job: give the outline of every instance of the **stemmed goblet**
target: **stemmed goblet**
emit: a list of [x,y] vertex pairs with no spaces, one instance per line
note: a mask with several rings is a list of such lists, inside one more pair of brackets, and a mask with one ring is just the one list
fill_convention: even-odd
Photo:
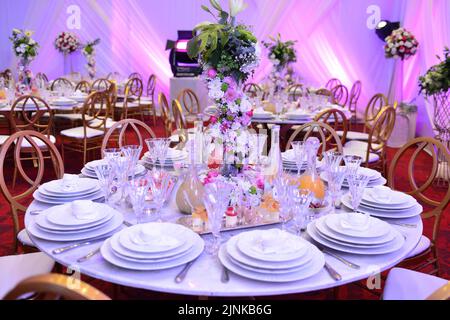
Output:
[[312,200],[312,194],[310,190],[298,188],[297,184],[289,187],[289,193],[291,197],[294,208],[294,223],[297,236],[305,229],[306,225],[306,217],[305,210],[307,210]]
[[349,175],[353,175],[357,174],[357,172],[362,162],[362,157],[354,155],[345,155],[344,158],[345,165],[348,169],[348,173]]
[[145,220],[144,205],[147,194],[151,185],[149,177],[144,176],[140,177],[135,177],[128,182],[130,189],[129,196],[132,206],[134,213],[136,216],[137,222],[138,224],[146,222]]
[[303,166],[306,161],[306,153],[304,143],[304,141],[293,141],[292,144],[296,164],[297,168],[297,173],[300,177],[300,173]]
[[129,166],[127,172],[128,172],[128,176],[133,176],[135,171],[136,166],[139,160],[141,152],[142,152],[142,146],[136,145],[126,145],[121,148],[121,150],[124,156],[129,158],[130,159]]
[[156,171],[149,175],[150,184],[151,200],[151,207],[154,211],[155,216],[157,221],[161,222],[163,221],[161,215],[161,210],[169,195],[169,190],[171,186],[172,180],[172,176],[165,171],[156,172]]
[[282,230],[285,230],[285,225],[289,218],[291,206],[291,198],[289,193],[289,189],[291,181],[288,175],[283,172],[280,176],[276,177],[277,178],[273,181],[273,185],[272,194],[274,199],[279,202],[280,208],[280,217],[282,224]]
[[102,164],[97,166],[94,169],[95,171],[100,185],[103,190],[104,194],[105,203],[109,205],[109,199],[111,192],[111,190],[115,175],[115,172],[110,164]]

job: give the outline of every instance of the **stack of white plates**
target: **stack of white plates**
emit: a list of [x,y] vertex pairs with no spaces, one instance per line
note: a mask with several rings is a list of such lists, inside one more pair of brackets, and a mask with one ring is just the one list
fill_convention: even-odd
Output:
[[51,181],[40,186],[33,194],[34,199],[40,202],[48,204],[61,204],[71,202],[75,200],[98,200],[102,198],[103,194],[97,180],[84,178],[74,180],[72,188],[64,188],[63,179]]
[[127,228],[117,233],[105,242],[101,248],[101,253],[106,261],[114,265],[123,268],[134,270],[161,270],[176,267],[187,263],[195,259],[203,252],[204,246],[204,242],[199,235],[187,228],[178,224],[164,223],[149,223],[138,225]]
[[[188,157],[188,153],[184,150],[178,150],[173,148],[169,148],[167,154],[165,161],[166,162],[162,165],[165,167],[173,167],[175,163],[179,163],[184,162],[186,161]],[[151,159],[149,155],[149,152],[146,152],[143,157],[142,160],[143,161],[145,165],[150,166],[152,165]],[[159,166],[160,164],[159,160],[157,160],[155,165]]]
[[259,119],[263,120],[266,119],[270,119],[274,117],[274,114],[271,112],[263,110],[265,109],[260,108],[253,110],[253,114],[252,118],[255,119]]
[[[421,214],[424,208],[418,203],[414,197],[404,193],[392,190],[387,187],[374,187],[376,188],[365,189],[361,202],[358,208],[358,211],[382,218],[407,218],[416,216]],[[346,207],[351,208],[351,194],[347,194],[342,197],[342,202]]]
[[[100,160],[96,160],[86,163],[84,167],[81,171],[81,173],[85,176],[90,178],[97,179],[97,175],[95,171],[95,167],[100,165],[107,164],[106,160],[102,159]],[[135,169],[134,175],[140,175],[145,174],[146,170],[144,166],[138,163]]]
[[274,282],[288,282],[301,280],[312,276],[318,273],[323,267],[325,262],[323,254],[313,245],[299,237],[277,229],[270,230],[258,230],[242,233],[231,238],[226,244],[222,245],[219,251],[219,258],[222,264],[228,269],[234,273],[246,278],[263,281]]
[[50,241],[76,241],[92,239],[108,236],[121,227],[123,221],[123,217],[121,213],[102,203],[92,203],[93,209],[93,213],[86,218],[80,218],[73,214],[72,203],[65,204],[52,207],[44,211],[37,216],[34,222],[30,223],[27,229],[33,236]]
[[353,213],[333,214],[327,215],[315,220],[308,225],[307,231],[311,238],[322,246],[342,252],[355,254],[368,255],[387,254],[399,250],[403,245],[405,240],[401,233],[387,223],[374,217],[369,217],[366,224],[355,224],[355,219],[364,218],[361,213]]
[[[387,181],[381,174],[381,173],[375,170],[368,168],[360,167],[357,173],[361,175],[369,176],[369,181],[367,187],[372,187],[384,185]],[[343,187],[348,188],[349,186],[347,179],[344,179],[343,186]],[[320,176],[324,179],[326,179],[327,178],[323,176]]]
[[51,101],[51,104],[57,106],[72,106],[78,104],[78,102],[72,99],[71,99],[64,97],[60,97]]
[[286,119],[293,120],[303,120],[308,121],[306,120],[311,120],[313,116],[312,114],[304,110],[298,110],[294,111],[285,113],[285,115]]
[[71,96],[70,99],[71,99],[77,102],[81,103],[85,101],[88,95],[85,93],[80,92],[82,93],[77,93]]
[[[297,167],[295,159],[295,153],[293,149],[289,149],[281,154],[282,155],[283,167],[288,170],[295,171],[297,171]],[[321,161],[317,160],[316,163],[316,168],[319,169],[323,164]],[[304,161],[301,170],[306,170],[307,166],[308,165],[306,161]]]

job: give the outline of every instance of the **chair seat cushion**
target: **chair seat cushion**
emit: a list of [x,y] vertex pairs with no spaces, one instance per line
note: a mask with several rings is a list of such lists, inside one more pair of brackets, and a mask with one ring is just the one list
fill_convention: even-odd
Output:
[[148,97],[142,97],[140,100],[140,104],[142,105],[146,105],[153,104],[153,99]]
[[420,254],[427,250],[430,247],[431,243],[430,239],[425,236],[422,235],[419,242],[415,248],[408,254],[407,258],[411,258]]
[[[367,162],[366,161],[366,155],[368,146],[368,142],[356,141],[358,140],[354,140],[346,143],[343,149],[344,156],[345,155],[355,155],[359,156],[363,158],[363,163]],[[374,153],[370,153],[369,156],[369,163],[372,163],[377,161],[380,159],[379,155]],[[375,147],[379,145],[373,144],[374,148]]]
[[25,279],[37,275],[50,273],[54,266],[54,261],[45,254],[41,252],[24,254],[0,257],[0,274],[2,275],[0,278],[0,299],[2,298],[20,282]]
[[383,300],[423,300],[430,296],[434,292],[443,286],[447,284],[447,280],[430,275],[402,268],[392,268],[390,271],[386,280],[383,295]]
[[[111,120],[113,119],[107,118],[105,125],[106,129],[108,129],[112,127],[113,125],[117,123],[118,122]],[[101,124],[102,122],[103,121],[99,119],[95,119],[90,122],[91,127],[92,126],[97,126]]]
[[0,145],[3,145],[5,142],[9,137],[9,135],[0,135]]
[[[73,138],[77,138],[81,139],[84,138],[84,128],[82,127],[77,127],[65,130],[64,130],[60,132],[61,135]],[[104,135],[104,131],[90,128],[86,128],[86,137],[89,138],[100,136]]]
[[[128,102],[128,108],[135,108],[139,107],[139,103],[133,102]],[[124,108],[124,102],[116,102],[115,107],[118,108]]]
[[32,247],[35,247],[34,243],[32,242],[26,229],[22,229],[17,235],[17,238],[21,244]]
[[[34,137],[32,139],[36,142],[37,146],[41,148],[46,146],[41,140]],[[32,147],[30,143],[25,139],[23,139],[22,143],[22,147],[27,148]],[[56,138],[52,135],[48,135],[50,136],[45,136],[49,138],[49,139],[53,144],[56,143]]]
[[[347,140],[355,140],[368,141],[369,137],[369,134],[361,132],[352,131],[348,131],[346,137]],[[342,137],[343,135],[343,131],[337,131],[338,136]]]
[[65,119],[74,121],[79,120],[81,121],[82,119],[82,115],[80,114],[71,114],[67,113],[69,114],[55,114],[55,118]]

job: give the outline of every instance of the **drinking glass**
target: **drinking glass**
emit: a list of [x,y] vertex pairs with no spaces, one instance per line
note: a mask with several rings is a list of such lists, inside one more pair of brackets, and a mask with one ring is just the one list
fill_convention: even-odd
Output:
[[304,141],[293,141],[292,144],[293,149],[295,158],[296,165],[298,170],[297,173],[299,176],[303,166],[306,161],[306,154],[304,146]]
[[287,174],[284,173],[274,179],[273,184],[272,194],[274,199],[279,202],[280,208],[280,217],[282,224],[282,230],[285,230],[285,223],[289,220],[291,205],[291,200],[289,190],[291,180]]
[[324,156],[325,165],[326,169],[334,170],[338,167],[339,167],[341,162],[343,158],[343,154],[339,152],[335,151],[328,151],[323,154]]
[[222,225],[225,212],[229,204],[232,187],[229,183],[222,181],[215,181],[204,186],[205,192],[203,198],[204,205],[207,212],[208,218],[209,227],[211,231],[213,236],[213,240],[208,249],[209,254],[217,255],[218,250],[220,246],[220,239],[221,235],[220,232]]
[[115,205],[119,207],[124,203],[127,195],[128,183],[128,176],[129,178],[128,169],[129,169],[131,160],[130,157],[123,156],[116,157],[110,158],[110,164],[115,172],[116,177],[118,185],[121,190],[121,197]]
[[348,173],[349,175],[353,175],[357,174],[357,172],[362,162],[362,157],[354,155],[345,155],[344,158],[345,165],[348,169]]
[[151,203],[151,209],[153,209],[157,221],[161,222],[163,221],[161,215],[161,210],[169,195],[169,192],[168,192],[172,182],[172,176],[168,172],[164,171],[158,171],[160,172],[153,171],[149,176],[150,183]]
[[312,200],[312,194],[310,190],[298,188],[297,184],[289,187],[289,193],[292,200],[293,205],[294,209],[294,223],[297,236],[300,235],[302,231],[304,231],[306,227],[306,216],[305,212],[309,207]]
[[169,146],[171,142],[170,138],[156,138],[155,140],[156,152],[156,156],[159,161],[162,170],[165,164],[165,159],[166,161]]
[[340,207],[340,203],[338,201],[340,194],[342,186],[344,180],[347,175],[348,171],[347,167],[343,166],[331,166],[327,167],[325,173],[327,177],[328,187],[331,199],[333,213],[336,213],[336,208]]
[[109,162],[114,158],[120,157],[122,155],[122,151],[120,149],[116,148],[107,148],[103,150],[103,158],[107,160],[107,162]]
[[147,194],[151,185],[150,180],[145,175],[141,177],[135,177],[129,181],[129,185],[130,191],[129,196],[132,206],[134,213],[136,216],[137,222],[138,224],[146,222],[145,220],[144,205]]
[[130,159],[129,167],[127,171],[128,172],[128,176],[134,175],[135,169],[140,157],[140,155],[142,151],[142,146],[136,145],[126,145],[121,148],[122,154]]
[[351,204],[354,211],[357,212],[357,210],[359,206],[365,189],[369,181],[369,177],[365,175],[357,174],[350,174],[347,179],[349,183],[349,187],[351,196]]
[[256,146],[256,148],[251,148],[251,150],[255,150],[256,154],[256,164],[258,167],[261,166],[261,156],[264,150],[264,147],[267,140],[267,135],[265,134],[251,133],[251,138],[252,144]]
[[157,159],[158,159],[157,149],[156,144],[157,146],[156,138],[145,139],[148,149],[148,153],[150,162],[152,166],[152,169],[155,169]]
[[109,199],[111,192],[112,184],[114,179],[115,173],[111,165],[107,164],[103,164],[99,165],[94,168],[100,185],[103,190],[104,194],[105,202],[107,204],[109,204]]

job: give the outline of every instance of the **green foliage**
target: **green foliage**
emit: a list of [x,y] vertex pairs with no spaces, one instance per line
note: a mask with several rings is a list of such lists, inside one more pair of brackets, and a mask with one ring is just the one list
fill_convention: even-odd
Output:
[[424,76],[419,77],[419,83],[420,91],[425,93],[426,96],[430,96],[436,94],[449,91],[450,85],[450,51],[448,47],[444,47],[444,58],[442,61],[438,55],[437,58],[442,62],[433,66],[428,70]]

